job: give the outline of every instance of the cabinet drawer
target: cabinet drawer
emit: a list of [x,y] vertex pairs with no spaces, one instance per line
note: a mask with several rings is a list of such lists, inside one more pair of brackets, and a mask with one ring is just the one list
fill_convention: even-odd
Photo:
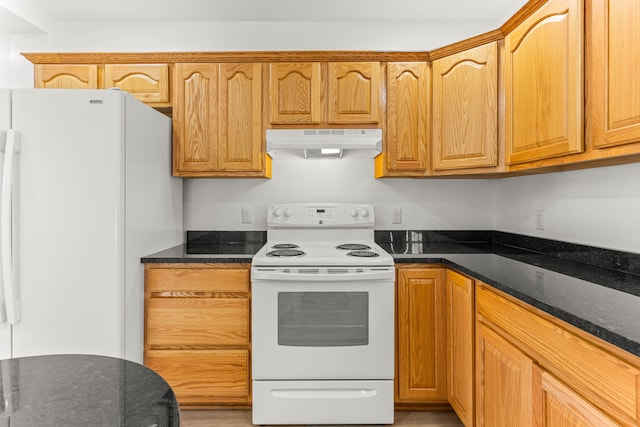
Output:
[[146,342],[148,346],[156,347],[179,346],[218,345],[247,345],[249,341],[249,299],[245,298],[152,298],[147,300],[146,312]]
[[250,403],[250,393],[249,350],[166,351],[157,350],[147,352],[145,359],[145,365],[154,370],[164,378],[172,388],[180,405],[201,405],[221,403]]
[[182,268],[161,268],[147,267],[145,274],[145,286],[146,292],[226,292],[248,292],[249,288],[249,268],[200,268],[196,267]]
[[480,285],[477,289],[476,297],[478,320],[487,324],[492,325],[505,332],[531,357],[546,369],[589,401],[626,425],[637,425],[640,420],[640,370],[608,351],[609,344],[597,345],[580,336],[581,332],[571,326],[560,321],[550,321],[522,306]]

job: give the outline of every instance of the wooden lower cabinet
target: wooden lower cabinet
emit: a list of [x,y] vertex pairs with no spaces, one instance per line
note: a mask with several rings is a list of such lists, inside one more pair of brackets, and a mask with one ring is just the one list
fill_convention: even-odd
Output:
[[419,266],[397,267],[397,316],[396,399],[396,403],[426,404],[447,402],[446,374],[445,305],[444,269]]
[[613,427],[619,425],[606,416],[595,407],[581,397],[567,386],[537,366],[533,367],[533,389],[535,393],[533,402],[534,406],[534,427]]
[[618,348],[488,286],[482,284],[476,286],[476,426],[499,427],[533,426],[537,427],[640,426],[640,358]]
[[248,403],[250,378],[249,377],[249,350],[149,350],[145,356],[145,365],[157,372],[169,383],[174,391],[181,406],[235,403]]
[[486,326],[481,324],[476,328],[477,350],[477,366],[476,377],[477,405],[476,409],[477,413],[476,426],[481,427],[523,427],[532,426],[532,377],[533,361],[526,356],[523,352]]
[[446,327],[447,367],[447,399],[463,423],[467,427],[473,426],[474,418],[474,286],[475,280],[449,269],[446,272]]
[[160,374],[171,386],[181,407],[211,407],[221,405],[247,405],[251,403],[250,346],[250,305],[249,264],[145,264],[145,345],[144,364]]

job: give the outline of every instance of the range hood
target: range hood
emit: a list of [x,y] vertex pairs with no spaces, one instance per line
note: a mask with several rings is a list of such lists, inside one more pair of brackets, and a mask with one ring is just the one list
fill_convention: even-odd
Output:
[[380,154],[382,149],[382,129],[266,129],[266,144],[267,152],[273,159],[288,158],[373,158]]

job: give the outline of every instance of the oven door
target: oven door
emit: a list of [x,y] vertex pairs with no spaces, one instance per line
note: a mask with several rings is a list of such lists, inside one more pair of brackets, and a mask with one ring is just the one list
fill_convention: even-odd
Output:
[[254,380],[281,379],[393,379],[394,369],[394,267],[364,269],[360,268],[343,270],[327,268],[289,269],[285,272],[271,269],[252,269],[252,372]]

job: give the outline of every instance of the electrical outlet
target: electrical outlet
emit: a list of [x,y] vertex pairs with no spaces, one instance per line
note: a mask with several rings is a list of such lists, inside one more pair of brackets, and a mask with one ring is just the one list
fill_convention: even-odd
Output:
[[395,224],[401,224],[402,222],[402,209],[400,208],[394,208],[392,214],[392,223]]
[[242,208],[242,223],[245,224],[251,224],[253,220],[253,216],[251,208]]
[[544,291],[544,285],[545,281],[544,272],[542,271],[536,271],[535,276],[536,274],[536,286],[537,290],[542,291]]
[[542,210],[537,210],[535,214],[535,218],[536,230],[544,230],[544,211]]

